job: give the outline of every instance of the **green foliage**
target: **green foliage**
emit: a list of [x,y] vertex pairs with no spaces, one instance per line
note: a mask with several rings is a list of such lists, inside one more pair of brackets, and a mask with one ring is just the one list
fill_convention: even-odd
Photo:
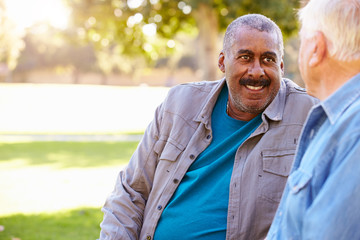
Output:
[[201,4],[209,5],[216,10],[218,18],[220,31],[226,30],[225,29],[233,20],[242,15],[252,13],[257,13],[262,14],[270,18],[276,22],[282,30],[285,39],[289,37],[296,32],[298,26],[296,20],[295,9],[299,8],[300,1],[294,0],[275,0],[271,1],[255,0],[244,0],[240,1],[224,0],[226,1],[220,0],[211,1],[209,0],[197,0],[195,1],[185,0],[195,9]]
[[[72,7],[74,27],[86,32],[84,39],[95,44],[99,52],[104,52],[109,56],[115,54],[122,57],[112,59],[113,63],[109,63],[109,57],[102,57],[107,60],[107,64],[100,64],[105,72],[112,70],[105,67],[117,68],[121,70],[134,71],[143,65],[152,63],[160,58],[169,56],[182,49],[167,45],[169,40],[176,40],[179,33],[186,33],[191,34],[198,33],[204,36],[211,32],[208,36],[212,38],[225,29],[230,22],[241,15],[249,13],[261,13],[273,19],[282,29],[285,40],[297,30],[297,24],[294,9],[299,8],[299,0],[275,0],[271,1],[253,0],[234,1],[230,0],[185,0],[181,1],[161,0],[79,0],[73,1],[67,0],[68,4]],[[206,53],[208,48],[215,49],[215,43],[205,44],[206,38],[201,38],[198,48],[204,48],[200,52]],[[145,34],[143,28],[148,25],[156,26],[156,39]],[[200,8],[208,12],[207,17],[196,17]],[[200,57],[215,62],[214,55]],[[205,62],[205,66],[213,66],[212,62]],[[121,69],[123,63],[128,67]],[[200,24],[205,21],[211,24]],[[139,59],[145,60],[139,64]]]
[[[196,23],[193,16],[200,4],[204,4],[217,11],[220,30],[224,30],[228,24],[238,16],[249,13],[261,13],[275,20],[283,31],[286,36],[291,35],[297,28],[295,14],[295,9],[299,7],[299,1],[293,0],[276,0],[272,1],[254,0],[247,0],[237,1],[227,0],[223,1],[195,0],[173,1],[167,0],[149,1],[145,0],[136,8],[130,8],[124,0],[106,0],[100,1],[79,0],[77,1],[68,1],[73,9],[74,26],[87,28],[90,40],[93,31],[100,34],[102,38],[108,37],[131,48],[146,40],[140,30],[144,24],[153,23],[157,24],[157,33],[162,37],[170,39],[174,38],[175,34],[191,26],[196,27]],[[142,17],[141,21],[136,24],[129,26],[128,19],[137,13],[141,13]],[[91,17],[95,18],[96,22],[88,23]],[[136,38],[140,42],[133,45]],[[185,10],[189,6],[191,7],[189,12]]]
[[18,214],[2,217],[0,217],[0,225],[4,227],[4,231],[0,232],[0,239],[5,240],[19,239],[26,240],[66,240],[71,239],[82,240],[97,239],[99,236],[100,229],[99,225],[102,220],[103,215],[99,208],[82,208],[84,209],[79,209],[67,211],[63,211],[49,214],[48,213],[29,215]]
[[278,24],[282,31],[285,39],[286,39],[296,32],[298,29],[296,18],[296,10],[299,6],[300,1],[294,0],[278,0],[274,1],[252,0],[242,1],[242,6],[235,7],[236,11],[231,13],[239,16],[248,13],[259,13],[267,16],[274,20]]
[[19,159],[25,161],[25,164],[29,166],[44,165],[53,165],[59,168],[82,167],[96,167],[126,164],[137,146],[138,142],[31,142],[27,143],[0,143],[0,163],[15,161]]

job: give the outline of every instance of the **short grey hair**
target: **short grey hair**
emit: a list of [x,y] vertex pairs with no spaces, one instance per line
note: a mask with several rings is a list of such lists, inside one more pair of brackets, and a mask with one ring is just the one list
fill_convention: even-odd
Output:
[[223,43],[223,50],[226,51],[230,48],[234,41],[238,29],[245,26],[263,32],[263,31],[271,33],[271,32],[275,32],[277,36],[279,45],[278,47],[282,58],[284,54],[284,46],[282,33],[280,29],[274,21],[267,17],[263,15],[259,14],[248,14],[239,17],[229,24],[226,30]]
[[306,6],[299,11],[299,18],[302,25],[301,34],[305,33],[309,35],[313,34],[316,31],[321,31],[325,36],[328,42],[330,55],[339,60],[343,61],[356,60],[360,59],[360,0],[310,0]]

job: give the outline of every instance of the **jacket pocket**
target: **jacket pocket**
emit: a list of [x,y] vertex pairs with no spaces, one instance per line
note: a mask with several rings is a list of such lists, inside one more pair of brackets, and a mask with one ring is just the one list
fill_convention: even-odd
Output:
[[158,157],[159,160],[163,160],[172,161],[172,162],[176,161],[178,157],[184,149],[179,148],[178,146],[172,143],[173,142],[158,140],[154,147],[154,151],[157,153]]
[[289,173],[291,169],[294,158],[295,150],[291,149],[289,150],[264,150],[262,151],[263,161],[263,171],[266,172],[278,175],[285,177],[289,176]]
[[179,160],[181,157],[183,150],[171,142],[159,140],[154,147],[154,151],[158,154],[156,169],[154,174],[153,187],[151,191],[151,198],[156,198],[156,199],[160,198],[163,192],[171,186],[176,186],[173,182],[173,176],[175,172],[178,165],[181,164]]
[[310,181],[312,177],[312,175],[311,174],[301,170],[302,169],[297,169],[289,176],[288,181],[289,186],[291,193],[296,194],[300,191],[307,186]]
[[289,149],[285,150],[262,150],[262,162],[263,166],[261,171],[260,176],[259,184],[261,197],[265,199],[270,202],[279,203],[288,177],[291,169],[294,158],[295,150],[293,149]]

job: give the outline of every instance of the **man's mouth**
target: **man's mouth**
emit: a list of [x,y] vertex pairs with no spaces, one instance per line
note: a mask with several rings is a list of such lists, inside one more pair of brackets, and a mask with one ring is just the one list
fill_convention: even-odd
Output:
[[246,87],[247,88],[251,90],[256,90],[254,91],[259,90],[260,90],[264,88],[264,86],[257,86],[245,85]]
[[248,78],[242,78],[239,82],[240,84],[244,86],[248,89],[250,90],[257,91],[261,90],[268,86],[269,86],[271,81],[267,79],[258,79],[256,80]]

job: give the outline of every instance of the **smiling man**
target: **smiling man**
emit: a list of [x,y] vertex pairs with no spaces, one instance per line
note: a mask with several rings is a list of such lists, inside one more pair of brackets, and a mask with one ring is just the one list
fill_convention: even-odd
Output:
[[[233,41],[229,40],[225,40],[224,45],[224,50],[220,53],[219,64],[220,69],[224,72],[229,91],[229,115],[237,120],[249,121],[260,113],[270,104],[277,94],[279,90],[282,76],[284,72],[283,58],[283,46],[281,34],[278,29],[271,31],[269,29],[276,26],[268,26],[263,23],[257,21],[251,22],[250,21],[242,26],[236,26],[236,21],[233,26],[230,25],[227,35],[232,34]],[[256,26],[259,24],[264,24],[264,26]],[[265,28],[269,28],[267,32]],[[265,29],[260,31],[263,27]]]
[[207,240],[214,239],[263,239],[266,235],[279,202],[292,162],[301,129],[309,110],[317,101],[290,80],[282,78],[284,72],[283,55],[283,43],[281,31],[274,22],[262,15],[251,14],[240,17],[230,24],[225,34],[223,50],[219,57],[219,67],[225,74],[225,78],[220,81],[192,83],[177,86],[172,89],[165,100],[158,108],[138,147],[126,168],[120,172],[114,191],[108,198],[103,208],[104,218],[101,227],[100,239],[154,239],[158,240],[195,239]]

